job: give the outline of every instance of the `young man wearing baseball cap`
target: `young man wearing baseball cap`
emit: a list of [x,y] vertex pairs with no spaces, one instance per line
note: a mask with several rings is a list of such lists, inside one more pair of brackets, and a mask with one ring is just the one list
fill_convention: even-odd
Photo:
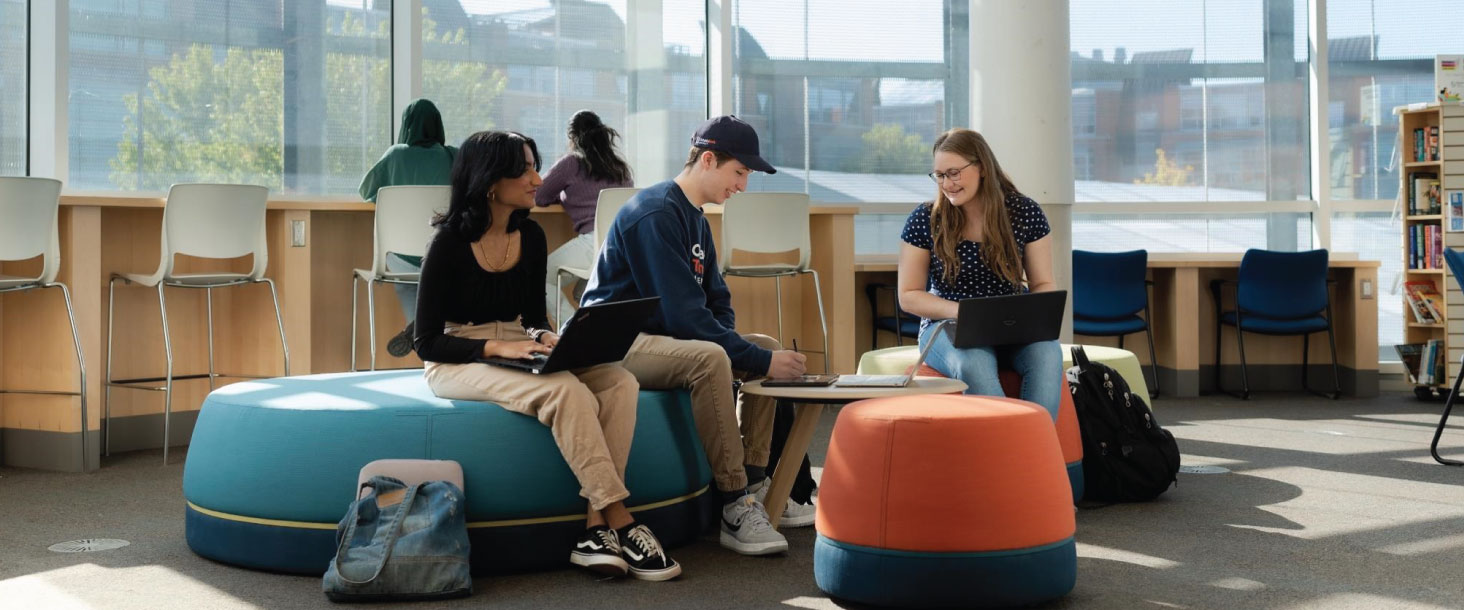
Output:
[[[760,155],[756,130],[735,116],[720,116],[701,124],[692,139],[692,148],[682,171],[673,179],[642,189],[620,210],[610,228],[583,298],[583,304],[656,296],[661,297],[660,310],[649,321],[622,363],[646,389],[690,388],[695,423],[723,503],[720,544],[742,554],[757,555],[787,551],[787,540],[771,527],[761,501],[769,484],[766,474],[775,408],[772,399],[743,395],[738,401],[742,415],[740,428],[732,390],[733,379],[786,378],[805,373],[805,356],[782,348],[771,336],[736,333],[730,293],[719,271],[711,230],[700,208],[706,203],[724,203],[730,196],[745,189],[751,171],[776,172]],[[783,524],[811,525],[814,507],[790,502]]]

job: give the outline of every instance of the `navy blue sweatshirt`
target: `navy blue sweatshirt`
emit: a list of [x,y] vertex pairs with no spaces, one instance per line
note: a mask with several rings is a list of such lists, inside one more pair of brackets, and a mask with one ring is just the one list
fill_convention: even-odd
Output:
[[582,299],[584,304],[657,296],[661,298],[660,309],[648,322],[643,332],[687,340],[703,340],[716,343],[725,349],[734,369],[760,375],[767,374],[772,353],[743,339],[736,331],[730,293],[719,270],[711,229],[701,210],[691,204],[677,183],[669,180],[639,191],[616,215]]

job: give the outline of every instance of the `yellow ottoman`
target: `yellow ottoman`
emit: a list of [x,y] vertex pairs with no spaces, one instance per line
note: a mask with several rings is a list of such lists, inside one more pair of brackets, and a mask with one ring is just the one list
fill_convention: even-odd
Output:
[[[1116,370],[1138,397],[1147,395],[1143,389],[1148,387],[1143,371],[1137,358],[1131,351],[1111,347],[1084,345],[1084,350],[1091,361],[1103,363]],[[861,356],[857,370],[858,374],[879,375],[903,375],[919,356],[918,346],[911,345],[868,351]],[[1072,344],[1062,344],[1065,369],[1072,366],[1070,349]]]

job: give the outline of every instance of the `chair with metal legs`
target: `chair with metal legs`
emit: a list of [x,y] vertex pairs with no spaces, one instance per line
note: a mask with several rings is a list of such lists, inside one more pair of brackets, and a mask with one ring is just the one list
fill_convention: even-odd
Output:
[[[1455,402],[1458,396],[1461,386],[1464,381],[1464,358],[1461,358],[1461,369],[1446,400],[1441,418],[1433,436],[1430,448],[1432,457],[1441,464],[1453,466],[1464,466],[1464,461],[1454,460],[1442,457],[1439,453],[1438,446]],[[1444,248],[1443,253],[1449,272],[1454,278],[1456,283],[1464,283],[1464,261],[1464,255],[1452,248]]]
[[1126,335],[1144,331],[1148,343],[1150,364],[1154,387],[1149,393],[1151,399],[1160,393],[1156,353],[1151,331],[1148,287],[1153,283],[1146,280],[1147,266],[1147,251],[1141,250],[1108,253],[1074,250],[1072,254],[1072,282],[1073,332],[1078,335],[1095,336],[1118,336],[1118,348],[1123,349]]
[[26,177],[0,177],[0,261],[17,261],[42,257],[40,274],[33,277],[19,277],[0,274],[0,294],[48,288],[59,288],[67,311],[79,375],[78,392],[32,389],[0,389],[0,394],[41,394],[79,396],[81,452],[80,470],[86,471],[89,453],[87,449],[88,419],[86,388],[86,368],[77,330],[76,319],[68,287],[63,283],[56,281],[60,268],[58,217],[61,182],[55,179]]
[[[207,378],[212,390],[219,375],[214,369],[212,289],[256,283],[267,284],[272,298],[282,351],[285,376],[289,375],[289,355],[277,292],[273,282],[264,276],[268,261],[265,224],[268,189],[262,186],[217,184],[176,184],[171,187],[164,207],[161,246],[161,261],[153,274],[113,274],[108,283],[107,398],[112,387],[117,387],[164,392],[163,460],[166,464],[171,437],[172,387],[175,380]],[[155,288],[158,295],[166,368],[163,377],[113,379],[112,368],[115,291],[117,282]],[[205,289],[207,301],[208,374],[175,375],[164,287]],[[247,273],[219,272],[197,273],[178,273],[175,264],[175,254],[210,259],[228,259],[252,255],[252,269]],[[106,451],[110,451],[110,403],[109,399],[106,410]],[[236,374],[231,377],[261,377]]]
[[[812,274],[823,340],[824,370],[829,371],[828,331],[818,274],[810,267],[811,245],[808,195],[803,193],[757,192],[736,194],[726,202],[722,216],[720,267],[724,275],[750,277],[774,278],[777,300],[778,340],[786,345],[783,334],[781,277]],[[797,250],[798,263],[739,263],[733,260],[739,252],[750,254],[781,254]]]
[[[1330,292],[1332,281],[1327,279],[1328,253],[1323,249],[1300,252],[1285,252],[1251,249],[1243,255],[1236,281],[1214,280],[1210,284],[1217,317],[1216,322],[1215,388],[1221,392],[1221,328],[1226,325],[1235,327],[1240,359],[1243,389],[1238,397],[1248,400],[1250,396],[1246,363],[1244,334],[1302,335],[1302,389],[1336,400],[1341,394]],[[1314,390],[1308,384],[1310,334],[1326,331],[1331,351],[1331,365],[1335,389],[1329,394]],[[1236,308],[1230,312],[1222,309],[1222,290],[1225,285],[1234,285]]]
[[[596,256],[607,238],[609,228],[618,212],[640,188],[609,188],[600,190],[597,202],[594,233]],[[563,324],[565,320],[562,315],[562,303],[564,296],[564,282],[567,276],[580,280],[588,281],[594,266],[593,260],[591,265],[585,268],[565,266],[556,267],[556,296],[554,316],[556,323]]]
[[369,360],[370,370],[375,371],[377,350],[374,287],[376,283],[403,284],[417,285],[420,278],[420,271],[405,272],[387,270],[387,254],[417,257],[423,257],[435,231],[430,222],[434,215],[447,209],[451,194],[450,186],[392,186],[381,188],[377,194],[374,222],[374,250],[371,269],[354,269],[352,276],[350,370],[357,371],[357,315],[359,285],[363,280],[366,284]]

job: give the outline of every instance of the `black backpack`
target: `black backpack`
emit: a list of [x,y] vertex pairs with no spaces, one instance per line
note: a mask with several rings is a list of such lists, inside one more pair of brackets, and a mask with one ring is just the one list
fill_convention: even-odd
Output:
[[1159,426],[1143,399],[1132,394],[1125,380],[1115,370],[1100,362],[1091,362],[1080,345],[1071,347],[1074,366],[1066,372],[1080,426],[1083,448],[1084,500],[1107,502],[1151,501],[1176,483],[1176,476],[1180,463],[1180,454],[1172,434]]

